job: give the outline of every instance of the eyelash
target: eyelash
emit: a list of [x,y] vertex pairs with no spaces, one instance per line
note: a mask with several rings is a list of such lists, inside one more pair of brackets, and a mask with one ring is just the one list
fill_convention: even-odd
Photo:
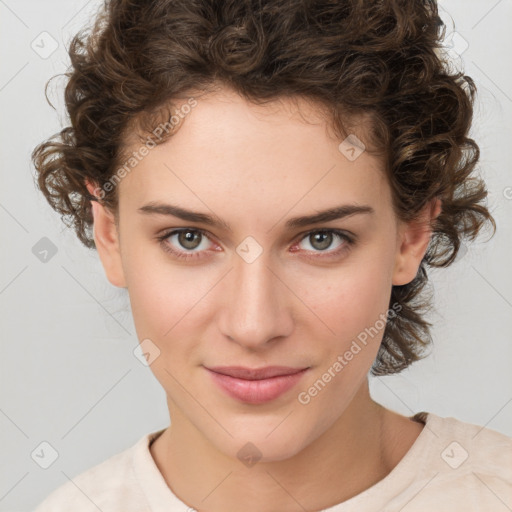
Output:
[[[349,236],[343,231],[335,229],[316,229],[300,235],[302,237],[297,240],[300,242],[311,235],[318,233],[330,233],[334,234],[340,238],[345,242],[339,249],[330,252],[326,251],[312,251],[313,252],[318,252],[318,256],[311,256],[315,259],[320,258],[335,258],[342,255],[352,247],[355,243],[355,237]],[[183,232],[190,232],[199,233],[203,236],[209,239],[208,234],[204,231],[200,229],[190,228],[182,228],[180,229],[174,229],[156,237],[164,251],[171,254],[179,259],[185,260],[189,260],[201,258],[200,252],[190,253],[175,250],[165,241],[173,235]],[[327,254],[321,254],[324,252]]]

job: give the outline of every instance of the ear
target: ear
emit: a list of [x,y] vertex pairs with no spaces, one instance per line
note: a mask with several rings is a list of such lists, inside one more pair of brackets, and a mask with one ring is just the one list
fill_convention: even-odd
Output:
[[[98,201],[91,199],[91,205],[93,210],[94,224],[94,241],[108,280],[116,287],[126,288],[126,286],[120,250],[119,237],[113,213]],[[98,197],[97,191],[102,191],[93,183],[86,178],[86,187],[91,195]]]
[[435,198],[424,207],[418,219],[407,223],[401,223],[399,229],[397,250],[392,285],[404,285],[410,283],[416,276],[422,259],[428,247],[432,232],[431,224],[437,218],[441,211],[441,199]]

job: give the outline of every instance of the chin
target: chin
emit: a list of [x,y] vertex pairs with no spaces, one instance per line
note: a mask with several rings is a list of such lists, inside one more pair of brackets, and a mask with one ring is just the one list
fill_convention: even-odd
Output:
[[[281,426],[279,423],[282,419],[273,423],[273,427],[269,429],[267,421],[265,426],[256,427],[252,419],[250,428],[243,427],[228,429],[234,437],[224,436],[220,439],[210,439],[220,451],[230,458],[249,461],[247,465],[251,465],[251,461],[264,462],[272,462],[286,460],[298,454],[313,440],[313,436],[305,431],[303,423],[300,430],[294,428],[290,420],[286,419]],[[285,426],[289,420],[290,424]]]

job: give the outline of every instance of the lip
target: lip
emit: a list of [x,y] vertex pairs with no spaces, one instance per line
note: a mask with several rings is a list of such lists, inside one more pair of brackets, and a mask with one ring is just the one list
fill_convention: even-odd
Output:
[[281,366],[271,366],[262,368],[228,367],[218,367],[206,368],[219,388],[231,397],[246,403],[257,404],[268,402],[277,398],[295,386],[306,372],[310,368],[297,368]]

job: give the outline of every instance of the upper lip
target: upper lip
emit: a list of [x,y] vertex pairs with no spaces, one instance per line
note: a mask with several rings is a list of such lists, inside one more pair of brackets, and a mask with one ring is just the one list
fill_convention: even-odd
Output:
[[252,368],[237,366],[218,366],[216,367],[207,367],[208,370],[221,374],[236,378],[248,380],[260,380],[280,376],[296,374],[306,369],[305,367],[299,368],[280,366],[271,366],[259,368]]

